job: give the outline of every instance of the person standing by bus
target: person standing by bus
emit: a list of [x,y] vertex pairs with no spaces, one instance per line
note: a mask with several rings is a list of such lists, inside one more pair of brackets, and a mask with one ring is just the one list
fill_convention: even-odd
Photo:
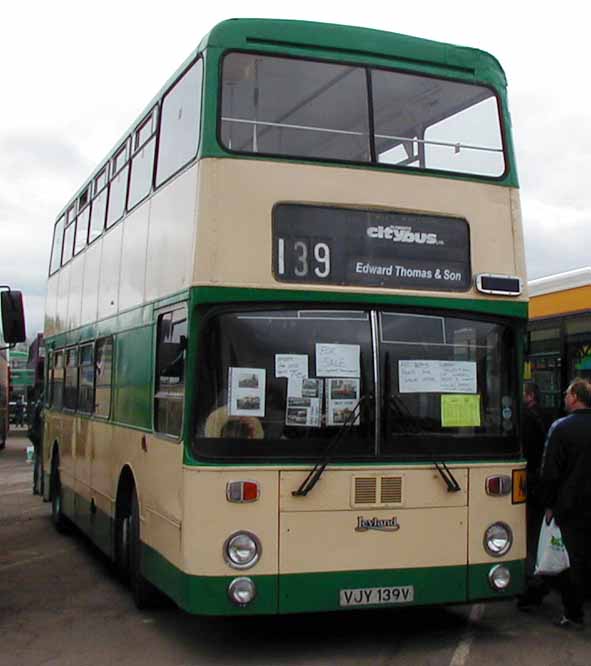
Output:
[[32,412],[28,436],[32,443],[34,448],[33,486],[33,494],[43,495],[42,453],[43,431],[43,394],[41,393],[34,404]]
[[564,610],[562,615],[555,623],[558,627],[578,630],[583,628],[583,606],[585,590],[586,561],[591,555],[591,383],[577,377],[569,386],[564,395],[565,408],[569,415],[555,421],[550,428],[542,460],[540,483],[540,493],[546,507],[546,521],[550,521],[553,517],[561,530],[563,541],[570,558],[570,568],[561,574],[560,585]]
[[547,432],[547,427],[540,409],[540,392],[536,383],[529,381],[524,383],[523,396],[522,419],[522,434],[523,452],[527,462],[527,532],[526,536],[527,550],[526,572],[527,578],[527,590],[518,599],[517,605],[521,609],[540,605],[544,596],[549,592],[548,587],[543,578],[539,576],[534,576],[534,572],[540,528],[544,514],[544,506],[538,495],[540,469]]
[[25,405],[22,396],[18,396],[15,407],[15,427],[24,427]]

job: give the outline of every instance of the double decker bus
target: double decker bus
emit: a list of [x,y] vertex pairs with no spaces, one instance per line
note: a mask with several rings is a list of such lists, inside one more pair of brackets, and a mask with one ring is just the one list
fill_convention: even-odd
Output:
[[521,591],[525,556],[524,467],[520,444],[519,404],[527,303],[517,175],[503,69],[483,51],[373,30],[308,22],[238,19],[215,26],[56,217],[50,264],[45,332],[47,364],[44,465],[56,528],[75,524],[112,558],[140,606],[150,602],[155,587],[190,613],[248,615],[448,603],[505,598]]

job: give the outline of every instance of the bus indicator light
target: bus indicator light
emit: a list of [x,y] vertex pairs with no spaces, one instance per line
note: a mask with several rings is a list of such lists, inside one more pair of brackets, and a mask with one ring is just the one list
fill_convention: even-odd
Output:
[[258,500],[260,496],[260,488],[258,482],[252,481],[231,481],[227,483],[226,490],[226,497],[228,502],[242,503],[253,502]]
[[517,470],[513,470],[512,475],[512,485],[513,489],[512,496],[512,504],[521,504],[527,501],[527,484],[526,469],[519,469]]
[[505,496],[511,493],[512,485],[511,477],[507,475],[495,475],[487,478],[485,484],[485,489],[488,496]]

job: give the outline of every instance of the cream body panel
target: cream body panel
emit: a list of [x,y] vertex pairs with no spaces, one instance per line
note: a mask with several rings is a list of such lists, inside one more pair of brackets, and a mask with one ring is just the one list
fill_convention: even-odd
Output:
[[[463,507],[421,509],[333,511],[303,512],[282,512],[280,520],[280,551],[279,570],[281,574],[377,569],[412,568],[434,566],[466,565],[467,508]],[[390,519],[395,515],[401,527],[396,531],[356,531],[358,515],[367,518]]]
[[114,516],[113,504],[116,492],[117,472],[112,459],[112,439],[115,428],[110,424],[101,420],[95,419],[90,421],[88,430],[89,442],[88,446],[91,458],[91,483],[95,500],[97,507],[109,515]]
[[127,217],[123,225],[123,241],[119,290],[119,310],[123,311],[144,302],[148,224],[150,205],[150,199],[142,204]]
[[140,503],[142,514],[142,540],[158,551],[168,560],[176,566],[181,566],[181,537],[183,486],[183,448],[182,443],[146,433],[146,451],[142,451],[141,476],[141,498]]
[[[502,474],[511,476],[512,469],[523,469],[525,464],[508,464],[504,465],[491,465],[487,467],[470,469],[470,491],[469,550],[468,555],[470,564],[499,562],[505,560],[525,559],[526,555],[526,524],[525,503],[513,504],[511,494],[501,497],[488,496],[485,492],[485,482],[487,477]],[[484,533],[488,526],[498,521],[507,523],[513,531],[514,543],[508,554],[500,558],[493,557],[487,554],[483,547]]]
[[528,284],[525,247],[522,220],[520,195],[518,189],[511,189],[511,205],[513,228],[513,235],[515,247],[516,259],[516,274],[522,277],[522,282],[523,296],[528,298],[529,294]]
[[[276,574],[278,569],[278,475],[277,471],[257,470],[210,470],[184,467],[184,515],[182,535],[183,570],[190,574],[216,576]],[[226,564],[223,555],[223,545],[227,538],[237,530],[247,530],[257,535],[262,545],[262,556],[256,565],[242,573]],[[231,480],[251,480],[260,482],[260,497],[258,501],[244,504],[227,502],[226,497],[226,483]],[[318,559],[324,559],[321,553]]]
[[45,308],[44,327],[45,335],[48,336],[54,335],[57,331],[57,305],[59,281],[59,272],[48,278]]
[[81,313],[86,253],[82,253],[71,260],[70,279],[70,289],[68,301],[68,313],[66,325],[66,329],[70,330],[79,327],[81,323]]
[[98,239],[86,249],[85,256],[85,265],[83,291],[81,314],[81,324],[87,324],[95,322],[97,318],[98,304],[99,285],[102,244],[102,238]]
[[316,485],[307,496],[293,496],[291,492],[298,488],[309,473],[309,468],[304,471],[283,471],[280,475],[280,508],[281,512],[342,511],[374,510],[371,506],[368,508],[352,505],[352,485],[353,477],[402,477],[402,502],[387,511],[396,510],[400,507],[408,508],[453,507],[466,506],[468,497],[468,473],[466,468],[457,468],[453,466],[448,466],[461,487],[461,491],[450,493],[444,481],[432,466],[424,469],[390,468],[328,469],[323,474]]
[[73,418],[60,412],[45,410],[46,433],[45,446],[52,456],[53,447],[56,442],[59,447],[60,465],[60,475],[62,482],[74,489],[75,470],[73,453],[74,437]]
[[98,302],[98,319],[102,319],[116,314],[118,310],[118,298],[120,267],[122,232],[123,224],[119,223],[109,230],[103,238],[103,243],[99,283],[100,284]]
[[91,462],[92,448],[91,423],[87,418],[73,417],[75,437],[74,461],[77,486],[81,495],[90,501],[92,497],[91,488]]
[[[524,266],[518,265],[513,248],[514,236],[520,228],[517,196],[510,188],[478,183],[417,175],[275,162],[210,158],[200,161],[199,198],[199,229],[193,280],[195,284],[210,284],[265,288],[281,287],[297,290],[325,290],[350,292],[448,296],[455,298],[473,298],[478,294],[473,287],[465,292],[431,292],[424,290],[324,286],[278,282],[272,276],[272,209],[277,202],[288,202],[355,207],[437,215],[464,217],[470,226],[472,271],[474,275],[481,272],[524,276]],[[228,195],[228,183],[232,183],[231,196]],[[526,300],[523,296],[513,300]],[[478,293],[479,298],[488,298]]]
[[196,164],[159,190],[158,194],[150,200],[150,218],[146,272],[146,299],[150,301],[175,293],[190,286],[193,268],[194,246],[196,232],[197,180],[200,167]]
[[70,277],[71,263],[63,267],[62,267],[57,275],[59,281],[58,285],[57,308],[56,328],[58,332],[64,330],[67,322],[68,305],[70,282]]

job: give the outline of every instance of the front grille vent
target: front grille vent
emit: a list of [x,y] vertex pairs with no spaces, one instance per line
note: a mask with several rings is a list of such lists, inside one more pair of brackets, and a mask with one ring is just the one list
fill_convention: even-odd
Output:
[[369,504],[374,505],[377,501],[377,477],[356,477],[354,480],[354,504]]
[[396,505],[402,504],[402,476],[393,477],[383,476],[360,476],[353,478],[351,502],[352,506],[367,506],[378,507]]
[[402,477],[381,477],[381,503],[400,503],[402,499]]

